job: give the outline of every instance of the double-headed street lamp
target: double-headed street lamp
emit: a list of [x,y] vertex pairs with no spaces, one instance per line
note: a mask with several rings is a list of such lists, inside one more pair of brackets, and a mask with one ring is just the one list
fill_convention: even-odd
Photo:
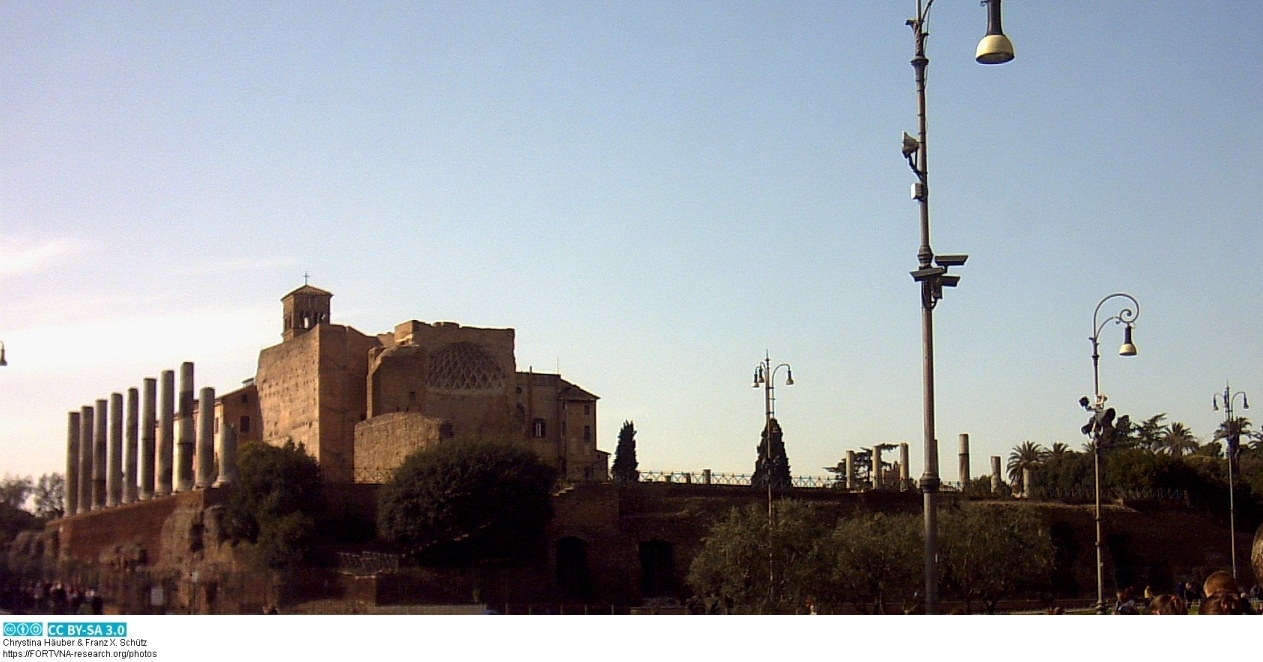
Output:
[[772,367],[769,353],[765,352],[765,359],[756,366],[754,373],[752,388],[763,387],[765,396],[765,428],[764,477],[767,484],[769,527],[774,521],[773,498],[772,488],[773,484],[771,472],[772,464],[772,425],[775,415],[775,400],[774,389],[775,373],[784,367],[788,373],[784,384],[788,386],[793,386],[792,369],[788,363],[782,363]]
[[1234,476],[1240,441],[1240,429],[1234,417],[1233,403],[1237,395],[1241,397],[1243,409],[1249,409],[1245,391],[1232,392],[1230,387],[1227,383],[1222,394],[1215,394],[1212,399],[1213,410],[1218,411],[1222,403],[1225,413],[1225,427],[1228,461],[1230,517],[1232,574],[1235,581],[1237,577],[1237,563],[1235,539],[1235,495]]
[[[1082,406],[1093,413],[1093,419],[1084,430],[1091,432],[1094,461],[1094,512],[1097,594],[1096,613],[1101,614],[1107,613],[1104,592],[1102,523],[1101,514],[1101,457],[1102,445],[1107,427],[1114,424],[1112,410],[1107,411],[1104,405],[1107,398],[1100,390],[1099,369],[1099,340],[1101,331],[1107,323],[1125,324],[1124,342],[1119,351],[1119,356],[1136,356],[1137,350],[1132,340],[1133,324],[1139,313],[1139,304],[1132,295],[1124,293],[1115,293],[1107,296],[1097,304],[1093,317],[1093,333],[1091,337],[1094,389],[1094,396],[1090,403],[1086,397],[1079,400]],[[1120,297],[1131,303],[1129,308],[1126,304],[1118,313],[1098,322],[1100,309],[1109,301]]]
[[[929,61],[925,51],[925,41],[929,35],[926,22],[934,0],[916,0],[916,18],[906,21],[914,35],[914,57],[911,61],[915,74],[917,101],[918,137],[903,134],[902,152],[918,180],[912,186],[912,196],[920,205],[920,245],[918,251],[918,268],[910,273],[921,289],[923,373],[923,438],[925,458],[925,471],[920,480],[925,520],[925,609],[927,614],[935,614],[938,594],[936,497],[940,486],[937,442],[935,436],[933,337],[932,311],[942,294],[943,288],[957,285],[960,276],[947,274],[948,267],[964,265],[968,255],[934,255],[930,246],[926,106],[926,71]],[[1013,45],[1001,30],[1001,0],[983,0],[988,9],[988,32],[978,45],[975,60],[981,64],[1001,64],[1014,59]]]

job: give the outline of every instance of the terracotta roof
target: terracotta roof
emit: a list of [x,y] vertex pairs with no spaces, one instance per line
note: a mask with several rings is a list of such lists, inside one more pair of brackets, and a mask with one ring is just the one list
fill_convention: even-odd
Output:
[[283,299],[299,294],[308,295],[315,295],[334,296],[330,292],[308,285],[304,285],[286,294]]

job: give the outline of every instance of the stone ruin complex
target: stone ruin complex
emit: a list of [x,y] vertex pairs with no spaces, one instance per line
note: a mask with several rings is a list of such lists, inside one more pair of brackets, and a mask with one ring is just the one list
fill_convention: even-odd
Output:
[[489,438],[521,441],[570,482],[608,481],[608,453],[596,448],[596,396],[556,375],[515,370],[514,330],[466,327],[453,323],[403,322],[390,333],[367,335],[350,326],[331,323],[331,293],[306,284],[284,296],[282,343],[260,351],[257,374],[240,388],[217,398],[214,388],[203,386],[195,399],[194,364],[180,365],[178,392],[174,370],[163,371],[159,378],[145,378],[142,385],[68,413],[65,513],[71,516],[189,491],[232,484],[236,478],[236,447],[246,441],[301,444],[317,461],[327,483],[382,483],[409,453],[452,438]]

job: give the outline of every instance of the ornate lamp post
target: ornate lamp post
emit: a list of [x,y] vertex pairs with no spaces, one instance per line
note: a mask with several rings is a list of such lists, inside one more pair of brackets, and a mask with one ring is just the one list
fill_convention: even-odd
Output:
[[1211,400],[1214,411],[1219,411],[1221,403],[1225,411],[1225,431],[1227,435],[1229,488],[1232,574],[1235,581],[1237,577],[1237,561],[1235,541],[1235,494],[1234,477],[1240,440],[1240,430],[1237,426],[1232,404],[1237,396],[1241,397],[1243,409],[1249,409],[1245,391],[1232,392],[1227,382],[1222,395],[1216,393]]
[[[926,22],[934,0],[916,0],[916,17],[907,21],[914,34],[914,56],[910,63],[914,66],[917,100],[918,134],[915,138],[904,132],[902,151],[918,181],[912,185],[912,196],[920,205],[920,244],[917,255],[918,268],[910,273],[921,289],[923,374],[923,440],[925,452],[925,471],[920,480],[925,522],[925,606],[927,615],[935,613],[938,594],[938,582],[936,558],[937,536],[936,499],[940,484],[935,426],[933,341],[933,309],[942,295],[943,288],[956,286],[960,276],[947,274],[948,267],[964,265],[968,255],[935,255],[930,246],[929,217],[929,198],[925,85],[929,60],[925,52],[925,42],[929,35]],[[983,0],[988,8],[988,34],[980,41],[975,58],[981,64],[1001,64],[1014,59],[1013,45],[1001,30],[1000,0]]]
[[[1091,337],[1094,387],[1094,396],[1091,402],[1084,398],[1080,401],[1085,408],[1094,413],[1095,424],[1091,429],[1093,436],[1094,474],[1094,515],[1097,593],[1096,613],[1106,614],[1104,592],[1102,523],[1101,512],[1101,459],[1103,424],[1111,422],[1104,419],[1106,396],[1101,393],[1099,382],[1099,336],[1105,325],[1110,322],[1125,325],[1124,342],[1119,351],[1119,356],[1136,356],[1137,350],[1132,340],[1133,324],[1139,313],[1139,304],[1135,298],[1125,293],[1114,293],[1104,298],[1097,304],[1093,317],[1093,333]],[[1104,304],[1117,297],[1127,300],[1132,307],[1123,307],[1119,312],[1098,323],[1099,313]]]

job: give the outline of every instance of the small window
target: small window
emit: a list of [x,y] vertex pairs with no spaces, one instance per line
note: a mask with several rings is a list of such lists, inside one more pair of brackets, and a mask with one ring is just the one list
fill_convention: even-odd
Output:
[[591,414],[591,405],[589,404],[585,404],[584,407],[584,415],[586,416],[590,416]]
[[536,438],[544,438],[546,435],[546,423],[544,419],[536,418],[533,422],[532,436]]
[[583,441],[591,443],[592,439],[591,426],[584,426]]
[[242,394],[240,400],[241,404],[248,404],[249,402],[249,395],[247,394]]
[[239,420],[239,430],[242,435],[250,433],[250,425],[251,421],[249,416],[241,416]]

